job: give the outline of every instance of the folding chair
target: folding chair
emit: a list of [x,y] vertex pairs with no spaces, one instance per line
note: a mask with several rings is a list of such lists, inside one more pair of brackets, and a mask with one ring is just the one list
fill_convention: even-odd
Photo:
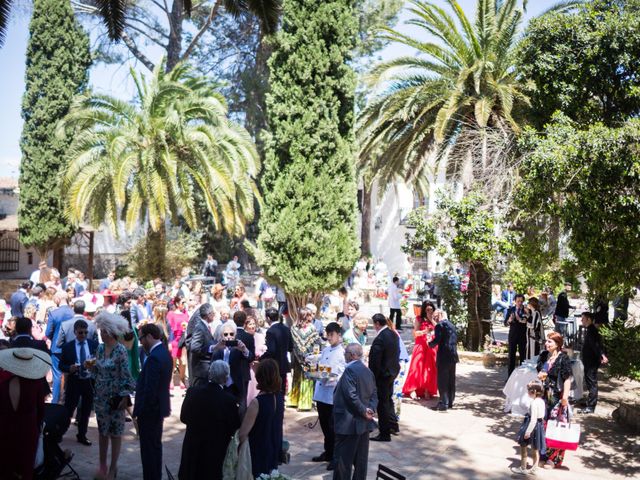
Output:
[[175,478],[170,471],[167,465],[165,465],[165,468],[167,475],[168,480],[175,480]]
[[378,470],[376,476],[376,480],[406,480],[406,477],[379,463]]

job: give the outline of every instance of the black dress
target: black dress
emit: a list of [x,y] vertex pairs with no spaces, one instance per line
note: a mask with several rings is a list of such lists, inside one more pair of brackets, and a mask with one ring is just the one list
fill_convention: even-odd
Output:
[[252,429],[249,434],[249,441],[252,464],[252,473],[255,478],[262,474],[270,474],[273,470],[278,468],[280,453],[282,446],[282,427],[284,416],[284,396],[279,392],[278,394],[259,394],[256,398],[259,404],[259,411]]

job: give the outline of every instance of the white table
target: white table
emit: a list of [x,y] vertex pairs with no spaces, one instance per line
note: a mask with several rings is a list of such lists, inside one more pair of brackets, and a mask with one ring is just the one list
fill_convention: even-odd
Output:
[[[528,412],[531,399],[528,395],[526,386],[530,382],[538,379],[535,361],[529,361],[514,370],[503,388],[503,392],[506,398],[505,402],[504,411],[507,412],[511,411],[513,415],[523,416]],[[572,363],[572,371],[573,375],[570,396],[575,400],[580,400],[583,396],[583,390],[584,368],[581,360],[574,360]]]

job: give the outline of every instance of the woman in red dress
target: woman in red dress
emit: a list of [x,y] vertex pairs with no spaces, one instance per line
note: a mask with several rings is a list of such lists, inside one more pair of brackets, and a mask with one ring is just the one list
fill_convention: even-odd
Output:
[[30,480],[34,475],[34,466],[41,426],[44,418],[45,396],[45,384],[42,379],[46,376],[51,364],[50,356],[43,352],[28,348],[8,349],[0,351],[0,433],[0,478]]
[[432,349],[428,345],[428,340],[432,336],[436,323],[434,316],[436,308],[432,302],[428,301],[424,301],[421,306],[420,315],[415,319],[414,332],[415,344],[411,356],[411,361],[408,373],[403,388],[403,395],[413,398],[422,397],[431,398],[437,394],[437,380],[436,359],[437,347]]

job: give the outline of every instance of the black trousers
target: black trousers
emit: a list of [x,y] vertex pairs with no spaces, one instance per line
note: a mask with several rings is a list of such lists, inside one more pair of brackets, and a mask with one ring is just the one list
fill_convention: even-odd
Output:
[[447,408],[451,408],[455,402],[456,384],[455,376],[456,374],[456,363],[437,364],[437,382],[440,398],[439,404],[440,403]]
[[333,405],[321,402],[316,402],[320,426],[324,436],[324,452],[328,458],[333,459],[335,442],[334,424],[333,417]]
[[367,471],[369,444],[369,431],[359,435],[344,435],[336,434],[335,449],[334,459],[336,463],[333,476],[333,480],[366,480],[367,476]]
[[379,422],[379,432],[382,437],[390,437],[391,431],[399,431],[398,421],[394,411],[393,401],[392,399],[394,378],[383,378],[376,380],[376,384],[378,400],[377,410]]
[[77,415],[78,425],[78,436],[85,438],[87,433],[89,417],[93,408],[93,402],[94,396],[92,383],[92,379],[81,379],[74,375],[69,374],[65,385],[65,405],[70,419],[77,407],[78,409]]
[[590,366],[584,365],[584,376],[588,393],[587,403],[587,407],[595,410],[597,404],[598,396],[598,387],[597,382],[598,366]]
[[162,480],[162,443],[163,417],[158,414],[151,414],[149,415],[140,415],[138,418],[138,423],[141,459],[143,470],[143,480]]
[[402,328],[401,309],[397,309],[391,308],[390,311],[390,319],[393,324],[394,320],[394,315],[395,317],[395,325],[397,330],[401,330]]
[[516,334],[510,332],[508,339],[509,354],[508,375],[509,377],[513,371],[516,367],[516,350],[519,354],[519,359],[518,366],[526,357],[526,349],[527,345],[526,330],[525,332]]

